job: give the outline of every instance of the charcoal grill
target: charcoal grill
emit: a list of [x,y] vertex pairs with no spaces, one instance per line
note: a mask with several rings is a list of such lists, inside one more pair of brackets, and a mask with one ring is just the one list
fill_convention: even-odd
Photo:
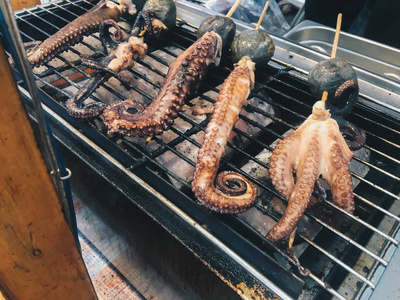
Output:
[[[202,134],[209,119],[190,115],[191,107],[198,102],[211,104],[215,102],[220,85],[233,67],[228,56],[223,58],[221,66],[213,70],[202,83],[198,93],[191,98],[170,130],[146,143],[143,139],[107,136],[101,117],[89,122],[81,122],[69,116],[64,107],[65,100],[91,76],[91,70],[81,66],[81,54],[92,54],[101,49],[97,33],[55,58],[48,66],[34,70],[44,108],[57,139],[148,214],[175,237],[244,298],[321,299],[336,297],[340,299],[366,299],[370,296],[399,244],[400,204],[399,190],[400,156],[400,108],[399,83],[356,66],[360,81],[361,94],[355,108],[348,120],[366,130],[368,136],[366,145],[356,153],[351,166],[356,207],[354,216],[346,214],[352,219],[351,228],[345,232],[336,229],[329,216],[347,213],[328,202],[315,212],[309,210],[304,216],[297,235],[298,244],[295,248],[296,259],[265,239],[265,233],[281,216],[276,204],[287,201],[279,196],[268,179],[268,157],[276,141],[295,128],[310,114],[313,101],[306,80],[307,72],[316,62],[327,57],[322,54],[273,35],[277,51],[267,68],[256,71],[256,84],[250,96],[251,102],[242,113],[234,130],[235,136],[228,144],[227,151],[221,162],[220,170],[228,169],[244,174],[258,187],[259,195],[255,207],[245,214],[223,216],[209,212],[197,203],[191,190],[190,183]],[[147,57],[132,69],[123,74],[134,86],[128,91],[115,78],[105,82],[92,98],[112,102],[131,96],[148,104],[162,84],[169,63],[195,40],[196,29],[200,22],[212,14],[196,4],[178,0],[177,28],[158,46],[150,49]],[[15,16],[23,41],[43,40],[95,5],[95,0],[68,0],[35,7],[17,12]],[[30,96],[26,91],[26,84],[16,72],[19,87],[32,116]],[[238,30],[250,29],[248,25],[238,22]],[[127,33],[130,26],[122,20],[121,24]],[[304,277],[305,269],[310,273]]]

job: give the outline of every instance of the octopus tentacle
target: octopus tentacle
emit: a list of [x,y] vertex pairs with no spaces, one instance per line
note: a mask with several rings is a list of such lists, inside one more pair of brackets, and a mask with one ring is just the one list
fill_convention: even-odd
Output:
[[314,184],[318,177],[318,170],[319,156],[314,154],[319,152],[319,148],[317,136],[315,135],[305,151],[307,158],[303,163],[298,174],[298,179],[291,193],[286,211],[284,215],[267,235],[267,238],[271,241],[276,242],[288,236],[296,227],[301,217],[305,211],[309,203],[311,195],[314,189]]
[[[253,204],[257,195],[255,186],[246,178],[240,174],[230,171],[221,173],[218,177],[216,183],[216,188],[214,185],[214,180],[218,171],[219,161],[224,152],[224,147],[241,110],[242,106],[247,104],[247,98],[254,81],[254,64],[249,57],[244,57],[239,63],[222,85],[217,102],[215,103],[211,120],[207,126],[205,133],[205,138],[201,148],[198,153],[197,163],[192,183],[192,189],[199,202],[209,209],[221,213],[237,213],[242,212],[250,208]],[[230,187],[231,183],[235,186]]]
[[[163,86],[152,103],[142,112],[133,114],[129,113],[122,113],[122,109],[125,105],[124,101],[113,104],[106,108],[104,112],[105,124],[107,125],[109,134],[118,133],[130,136],[150,137],[154,135],[160,134],[171,126],[189,95],[195,91],[198,87],[202,78],[211,64],[218,65],[221,53],[221,38],[215,32],[210,32],[198,40],[180,55],[170,65],[166,79]],[[132,100],[125,100],[132,104]]]
[[[92,69],[93,69],[103,72],[101,73],[106,73],[117,79],[127,88],[132,88],[132,84],[125,79],[125,78],[115,71],[101,64],[91,60],[82,59],[81,61],[81,65],[89,67]],[[109,78],[108,76],[107,79]]]
[[[99,28],[99,31],[100,39],[105,50],[107,54],[110,54],[112,50],[116,48],[118,44],[122,39],[123,38],[123,34],[121,29],[115,20],[109,19],[102,22]],[[110,33],[110,28],[114,28],[115,29],[114,33]]]
[[83,108],[83,101],[88,98],[96,89],[110,77],[109,75],[105,76],[95,76],[89,79],[81,89],[72,97],[67,100],[66,105],[66,109],[69,114],[70,115],[76,118],[83,119],[91,119],[96,117],[100,115],[105,108],[106,104],[99,102],[93,103]]
[[272,182],[278,191],[284,196],[288,199],[294,188],[294,180],[292,174],[295,161],[294,160],[294,156],[290,155],[291,152],[299,148],[299,144],[298,139],[293,135],[297,135],[293,133],[283,140],[279,140],[276,146],[272,156],[270,158],[270,168],[269,172]]
[[349,148],[354,151],[362,148],[366,141],[366,135],[365,131],[352,123],[340,117],[334,117],[336,116],[332,117],[335,119],[339,126],[341,132]]
[[[101,70],[101,71],[95,74],[74,96],[67,100],[66,105],[67,112],[73,117],[83,119],[90,119],[96,117],[101,114],[106,107],[104,103],[91,104],[85,107],[83,105],[84,100],[90,96],[98,87],[112,76],[113,76],[120,80],[126,86],[130,86],[130,84],[116,72],[127,69],[133,66],[135,61],[144,57],[147,52],[147,45],[143,42],[143,38],[130,37],[129,40],[118,45],[116,49],[111,51],[110,55],[107,58],[108,64],[106,68],[96,62],[88,60],[82,60],[82,64]],[[113,22],[106,22],[106,25],[101,30],[108,31],[108,26],[116,26],[118,32],[119,26]]]
[[332,115],[340,116],[344,116],[349,114],[352,110],[358,98],[359,88],[357,81],[353,80],[347,80],[336,89],[333,100],[328,100],[326,104],[327,109],[329,109]]
[[246,180],[243,180],[243,176],[234,172],[230,171],[224,171],[226,172],[221,172],[217,177],[216,182],[216,186],[219,191],[230,196],[238,196],[243,194],[246,192],[247,188]]
[[[313,107],[313,112],[300,127],[276,147],[271,156],[270,171],[272,182],[280,193],[289,199],[289,203],[286,211],[284,215],[267,235],[267,238],[273,242],[276,242],[285,238],[293,231],[309,203],[314,187],[316,181],[320,175],[327,181],[331,188],[334,203],[348,212],[353,213],[354,207],[352,183],[348,167],[353,154],[347,145],[345,140],[339,131],[339,127],[335,120],[330,117],[329,110],[325,109],[325,103],[319,100]],[[275,183],[284,182],[292,182],[293,176],[291,170],[285,172],[282,168],[288,168],[287,162],[281,159],[283,155],[294,158],[294,162],[293,168],[296,172],[297,180],[292,192],[286,193]],[[296,140],[299,146],[291,148],[284,142],[291,139]]]
[[[329,129],[329,136],[333,143],[328,146],[330,155],[328,162],[328,168],[321,172],[323,178],[327,181],[331,188],[334,203],[340,207],[351,213],[354,211],[354,205],[352,184],[351,177],[348,167],[349,162],[354,155],[348,147],[346,142],[343,137],[335,135],[338,125],[335,123],[331,123]],[[335,170],[335,172],[330,172],[327,170]]]
[[118,21],[122,14],[128,13],[132,15],[136,13],[135,6],[128,1],[122,0],[119,5],[118,5],[111,1],[105,0],[87,12],[65,26],[37,46],[28,53],[28,59],[31,65],[37,67],[45,64],[52,59],[58,54],[66,50],[70,46],[77,44],[83,39],[83,37],[91,34],[98,30],[99,27],[102,22],[107,19],[111,19]]

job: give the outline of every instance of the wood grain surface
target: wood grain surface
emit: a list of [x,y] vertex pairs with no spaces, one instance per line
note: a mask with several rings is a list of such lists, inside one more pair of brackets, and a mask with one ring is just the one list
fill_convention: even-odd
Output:
[[95,293],[72,234],[61,210],[61,205],[37,145],[32,129],[21,101],[1,44],[0,45],[0,97],[2,105],[0,112],[0,265],[0,290],[11,299],[96,299]]

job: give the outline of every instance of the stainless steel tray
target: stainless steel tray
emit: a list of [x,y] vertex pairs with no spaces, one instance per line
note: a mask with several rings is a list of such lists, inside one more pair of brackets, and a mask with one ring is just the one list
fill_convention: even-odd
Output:
[[[400,50],[377,42],[354,35],[345,32],[341,32],[337,52],[337,56],[355,65],[383,75],[395,80],[400,81]],[[329,27],[307,20],[302,22],[283,36],[288,39],[309,47],[326,54],[330,55],[332,48],[332,43],[334,39],[335,32],[334,28]]]

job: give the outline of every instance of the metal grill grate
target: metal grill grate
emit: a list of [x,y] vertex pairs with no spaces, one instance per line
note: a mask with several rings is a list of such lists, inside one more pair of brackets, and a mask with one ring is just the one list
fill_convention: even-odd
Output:
[[[224,228],[228,228],[246,241],[241,252],[248,262],[290,295],[295,296],[295,288],[290,292],[289,282],[303,286],[299,297],[321,299],[331,294],[341,299],[361,297],[374,289],[394,250],[399,244],[400,199],[398,195],[400,163],[400,124],[396,118],[369,107],[361,96],[353,112],[347,119],[366,130],[368,136],[366,145],[356,153],[351,166],[356,207],[354,217],[327,201],[314,211],[308,211],[303,218],[297,236],[299,242],[295,251],[301,266],[310,270],[310,274],[306,277],[299,274],[296,262],[291,256],[266,240],[265,235],[268,230],[280,217],[279,202],[286,203],[286,199],[277,194],[268,178],[268,158],[276,141],[298,126],[310,113],[314,100],[309,94],[305,71],[273,58],[266,69],[256,71],[256,84],[249,98],[251,103],[241,112],[240,119],[234,129],[235,135],[227,145],[227,154],[221,159],[220,170],[229,169],[245,175],[257,185],[259,192],[257,203],[249,212],[235,216],[217,216],[196,205],[190,184],[201,139],[209,118],[191,116],[191,107],[199,101],[210,105],[215,102],[221,84],[232,68],[229,57],[224,58],[220,67],[206,78],[195,97],[189,101],[170,130],[146,143],[143,139],[120,137],[107,137],[101,117],[87,124],[79,122],[68,116],[63,106],[66,99],[88,79],[92,70],[82,67],[80,59],[81,54],[89,55],[101,50],[98,34],[94,34],[50,62],[48,67],[41,67],[33,71],[42,91],[44,103],[95,143],[101,149],[117,160],[130,172],[137,175],[200,223],[206,225],[213,236],[234,249],[237,245],[230,241]],[[123,72],[123,76],[131,82],[133,87],[128,91],[114,78],[102,85],[91,99],[112,102],[130,97],[143,100],[145,104],[150,103],[164,80],[169,63],[194,42],[196,27],[178,19],[178,27],[159,47],[149,50],[148,56],[131,70]],[[67,0],[20,11],[15,15],[24,41],[43,40],[92,7],[95,2],[86,0],[71,1]],[[345,214],[353,220],[351,228],[345,234],[335,228],[334,219],[341,214]],[[193,204],[196,208],[192,210],[174,198],[177,194]],[[283,272],[268,269],[272,266],[262,261],[266,258],[283,268]],[[207,214],[215,216],[217,221],[215,228],[206,222]],[[121,22],[122,27],[129,33],[129,24]]]

